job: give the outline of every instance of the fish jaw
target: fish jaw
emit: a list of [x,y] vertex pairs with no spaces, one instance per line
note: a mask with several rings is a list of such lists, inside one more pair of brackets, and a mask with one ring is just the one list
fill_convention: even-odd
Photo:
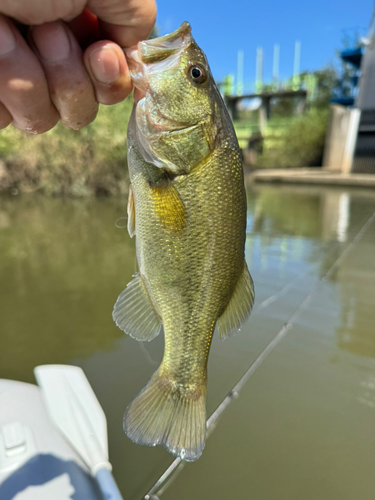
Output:
[[134,128],[134,134],[140,151],[145,161],[152,164],[158,168],[162,168],[176,175],[184,173],[174,162],[160,156],[155,150],[155,146],[161,138],[163,134],[189,125],[176,120],[161,111],[158,105],[158,91],[155,92],[155,80],[161,75],[172,75],[181,69],[181,58],[184,52],[193,40],[189,23],[185,22],[177,30],[164,36],[141,42],[125,51],[134,88],[135,117],[130,126]]
[[178,68],[181,54],[187,46],[189,46],[193,39],[191,33],[191,28],[189,22],[184,22],[178,29],[171,33],[154,39],[143,41],[134,46],[124,50],[128,64],[130,74],[134,87],[140,91],[145,95],[149,89],[148,82],[149,77],[154,73],[173,69],[174,67]]

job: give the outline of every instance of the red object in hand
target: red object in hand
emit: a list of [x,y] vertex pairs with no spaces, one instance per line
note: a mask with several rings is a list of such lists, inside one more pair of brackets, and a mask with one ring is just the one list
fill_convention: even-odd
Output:
[[98,21],[97,17],[86,8],[85,8],[81,14],[67,24],[75,36],[80,46],[84,50],[90,45],[95,42],[101,39],[100,34],[100,30]]

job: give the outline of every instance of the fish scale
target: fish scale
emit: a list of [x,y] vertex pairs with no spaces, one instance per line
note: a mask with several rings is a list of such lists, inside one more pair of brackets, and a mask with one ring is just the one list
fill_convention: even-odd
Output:
[[[161,364],[148,383],[127,409],[124,418],[124,430],[134,442],[150,445],[162,444],[174,454],[188,460],[195,460],[201,455],[205,442],[206,414],[207,362],[215,327],[223,338],[237,331],[250,313],[254,297],[252,281],[244,259],[246,220],[246,200],[240,151],[230,118],[212,77],[204,54],[195,43],[188,24],[184,24],[170,35],[142,43],[138,49],[131,49],[127,55],[134,84],[146,96],[135,104],[128,131],[128,160],[131,188],[129,215],[131,235],[135,233],[139,273],[120,296],[113,313],[117,325],[139,340],[151,340],[163,326],[165,339],[164,356]],[[152,328],[148,331],[143,320],[138,327],[137,307],[142,310]],[[133,307],[127,310],[129,294]]]

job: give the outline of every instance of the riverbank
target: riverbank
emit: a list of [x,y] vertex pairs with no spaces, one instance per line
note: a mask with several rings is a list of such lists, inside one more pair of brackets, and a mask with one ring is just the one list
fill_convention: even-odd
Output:
[[100,106],[98,115],[94,122],[80,131],[70,130],[59,123],[53,130],[38,136],[31,136],[10,127],[0,132],[0,192],[23,193],[38,192],[50,196],[60,196],[83,197],[95,195],[109,195],[128,194],[127,147],[126,138],[128,122],[133,104],[132,96],[116,106]]

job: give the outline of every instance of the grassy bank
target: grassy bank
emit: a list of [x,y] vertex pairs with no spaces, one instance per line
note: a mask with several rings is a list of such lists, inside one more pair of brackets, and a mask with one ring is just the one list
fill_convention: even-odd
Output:
[[[105,194],[127,194],[128,185],[126,133],[133,102],[131,97],[123,103],[109,107],[101,106],[98,116],[92,124],[80,131],[70,130],[60,124],[48,133],[38,136],[29,136],[10,127],[0,132],[0,193],[5,191],[18,192],[40,192],[50,196],[69,196],[80,197]],[[275,117],[270,121],[263,145],[263,153],[257,157],[256,166],[265,168],[315,166],[320,164],[323,152],[328,116],[328,108],[323,109],[312,109],[304,115],[295,117]],[[249,120],[235,124],[240,143],[244,147],[256,124]]]
[[[258,154],[254,166],[265,168],[282,168],[316,166],[320,166],[322,161],[326,132],[328,123],[329,107],[322,108],[312,108],[303,115],[285,117],[275,116],[269,122],[264,137],[261,154]],[[245,148],[247,147],[248,140],[252,134],[260,133],[258,119],[235,122],[235,128],[239,141],[240,147]]]
[[0,132],[0,191],[25,192],[37,191],[56,196],[65,195],[78,197],[96,194],[119,194],[127,192],[128,176],[126,162],[127,155],[126,132],[133,102],[131,97],[122,103],[110,107],[101,106],[96,120],[81,131],[70,130],[60,124],[45,134],[38,136],[29,136],[10,127]]
[[321,166],[323,157],[324,147],[329,114],[329,109],[315,109],[313,108],[303,115],[291,118],[282,127],[271,129],[268,133],[264,142],[263,151],[257,162],[257,166],[268,168],[287,168],[298,167]]

